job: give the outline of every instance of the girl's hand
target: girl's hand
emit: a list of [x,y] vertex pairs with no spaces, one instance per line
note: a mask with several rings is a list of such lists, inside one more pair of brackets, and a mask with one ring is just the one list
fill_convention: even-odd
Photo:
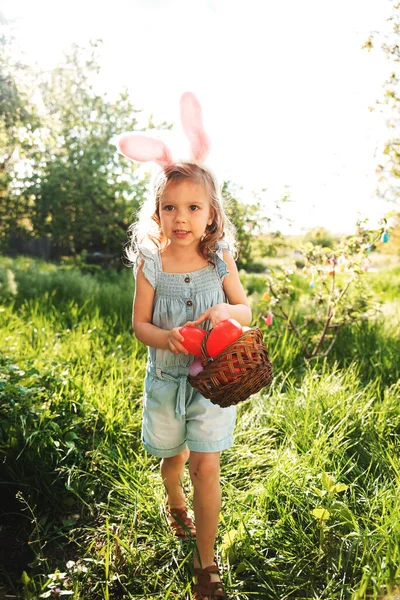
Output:
[[180,329],[183,327],[175,327],[169,331],[167,340],[169,349],[172,353],[177,354],[182,353],[188,355],[188,351],[183,347],[181,342],[184,342],[184,337],[180,333]]
[[194,321],[189,321],[185,323],[185,326],[196,326],[200,324],[206,320],[210,320],[212,327],[215,327],[219,322],[230,318],[231,317],[229,309],[229,305],[225,303],[220,303],[208,309]]

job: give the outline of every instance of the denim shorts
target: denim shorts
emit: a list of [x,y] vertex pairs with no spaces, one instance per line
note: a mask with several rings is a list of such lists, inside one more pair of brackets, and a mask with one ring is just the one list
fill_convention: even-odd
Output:
[[233,446],[233,434],[236,417],[236,406],[223,408],[213,404],[189,384],[187,378],[187,367],[176,366],[168,368],[168,373],[159,368],[148,367],[145,379],[142,430],[142,441],[145,448],[152,455],[163,458],[172,457],[178,454],[188,447],[190,451],[201,452],[218,452]]

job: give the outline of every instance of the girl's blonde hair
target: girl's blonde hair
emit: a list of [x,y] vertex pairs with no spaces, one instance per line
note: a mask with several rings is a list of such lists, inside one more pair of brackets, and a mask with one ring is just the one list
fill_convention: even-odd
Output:
[[139,212],[137,221],[130,226],[128,230],[129,241],[125,250],[126,255],[133,264],[137,257],[138,245],[142,244],[150,248],[164,249],[168,244],[168,240],[161,230],[159,212],[161,201],[169,182],[178,182],[187,180],[202,183],[208,193],[213,217],[211,225],[207,225],[205,233],[200,242],[199,249],[200,255],[213,264],[218,241],[223,239],[227,242],[232,253],[235,249],[235,229],[225,213],[222,199],[213,175],[205,168],[191,162],[179,162],[165,168],[156,178],[154,182],[154,191],[143,204]]

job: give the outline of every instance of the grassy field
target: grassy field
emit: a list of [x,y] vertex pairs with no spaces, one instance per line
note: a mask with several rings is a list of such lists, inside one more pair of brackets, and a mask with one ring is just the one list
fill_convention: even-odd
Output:
[[[0,559],[3,580],[0,598],[57,598],[63,596],[84,600],[190,598],[192,551],[191,542],[177,542],[168,532],[162,512],[163,494],[157,460],[145,454],[140,443],[141,395],[147,350],[134,339],[130,325],[133,282],[130,271],[106,272],[95,268],[86,273],[66,264],[59,266],[22,258],[0,260],[0,457],[1,500]],[[281,323],[269,329],[260,321],[258,300],[264,285],[262,276],[241,275],[253,302],[254,324],[261,325],[275,366],[275,380],[268,393],[261,393],[239,407],[235,446],[222,454],[223,505],[218,541],[218,556],[230,599],[341,599],[398,598],[400,583],[400,380],[399,266],[367,275],[371,289],[382,304],[378,317],[342,331],[331,356],[307,365],[296,341]]]

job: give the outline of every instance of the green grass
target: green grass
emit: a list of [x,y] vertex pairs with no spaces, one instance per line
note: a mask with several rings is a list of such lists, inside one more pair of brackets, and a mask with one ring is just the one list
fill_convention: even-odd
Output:
[[[97,600],[104,598],[189,598],[192,547],[189,542],[176,542],[168,533],[162,512],[163,494],[157,460],[145,454],[140,443],[141,394],[145,365],[145,348],[135,340],[130,327],[132,294],[131,273],[90,274],[21,259],[3,263],[0,281],[7,282],[6,268],[15,272],[16,294],[3,285],[0,309],[0,466],[4,536],[10,543],[1,555],[6,590],[15,596],[34,600],[56,587],[76,599]],[[385,305],[385,318],[343,331],[333,354],[326,360],[306,365],[292,336],[279,326],[264,330],[277,373],[270,393],[257,395],[239,407],[235,446],[222,454],[223,507],[218,538],[218,552],[230,598],[240,600],[276,598],[351,599],[379,598],[400,583],[400,404],[398,315],[395,298]]]
[[377,294],[378,298],[388,301],[392,301],[399,297],[399,290],[400,268],[398,265],[389,269],[375,273],[369,273],[368,277],[372,290]]
[[[78,319],[84,314],[104,317],[113,330],[125,331],[131,319],[132,301],[134,286],[132,270],[125,268],[121,271],[103,270],[96,266],[87,267],[85,272],[69,264],[59,266],[36,259],[21,257],[15,260],[2,258],[0,264],[0,299],[6,302],[13,301],[13,306],[17,309],[23,304],[30,300],[37,301],[47,306],[47,310],[41,310],[47,316],[49,312],[58,317],[61,312],[64,325],[72,328]],[[15,294],[10,291],[10,272],[15,283]]]

